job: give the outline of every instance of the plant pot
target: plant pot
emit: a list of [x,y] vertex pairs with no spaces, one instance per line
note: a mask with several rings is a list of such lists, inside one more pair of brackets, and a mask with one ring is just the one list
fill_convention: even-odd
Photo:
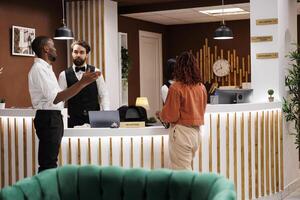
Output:
[[272,96],[270,96],[269,98],[268,96],[269,102],[273,102],[274,101],[274,97]]
[[5,109],[5,103],[0,103],[0,109]]

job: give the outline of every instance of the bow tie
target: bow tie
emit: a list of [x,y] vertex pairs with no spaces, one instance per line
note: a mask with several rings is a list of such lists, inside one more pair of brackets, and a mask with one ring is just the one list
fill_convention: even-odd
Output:
[[81,71],[85,72],[85,67],[84,66],[82,67],[76,66],[75,68],[75,72],[77,72]]

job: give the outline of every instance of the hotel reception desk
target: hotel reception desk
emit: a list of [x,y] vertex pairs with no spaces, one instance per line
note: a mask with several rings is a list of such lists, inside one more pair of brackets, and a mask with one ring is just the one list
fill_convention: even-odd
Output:
[[[239,199],[253,199],[278,193],[284,189],[283,143],[283,119],[280,102],[260,103],[208,105],[205,117],[205,124],[201,129],[201,140],[200,147],[192,164],[195,171],[219,173],[234,181]],[[168,145],[168,131],[161,126],[140,128],[89,128],[65,129],[64,136],[61,146],[59,157],[59,165],[78,164],[113,165],[127,167],[139,167],[151,169],[158,168],[167,168],[169,164]],[[36,174],[38,166],[37,159],[38,143],[33,124],[34,110],[24,109],[2,109],[0,113],[0,184],[1,188],[11,184],[22,178]]]

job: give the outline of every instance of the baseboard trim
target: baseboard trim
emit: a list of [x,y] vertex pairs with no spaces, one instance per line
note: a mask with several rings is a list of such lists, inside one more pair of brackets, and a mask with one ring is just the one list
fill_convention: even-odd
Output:
[[283,189],[285,190],[280,193],[282,193],[281,198],[282,199],[286,198],[289,195],[294,192],[298,189],[300,188],[300,178],[297,179],[289,184]]
[[259,197],[261,198],[253,199],[254,200],[282,200],[284,199],[292,193],[296,191],[296,190],[300,188],[300,178],[297,179],[290,183],[286,186],[284,187],[284,191],[281,191],[277,193],[273,194],[269,196]]

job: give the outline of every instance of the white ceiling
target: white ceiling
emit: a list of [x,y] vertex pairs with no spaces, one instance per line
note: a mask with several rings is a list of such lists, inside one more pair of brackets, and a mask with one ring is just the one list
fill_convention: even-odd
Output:
[[[222,16],[210,16],[199,12],[199,10],[217,9],[221,9],[223,6],[214,6],[212,7],[203,7],[184,9],[170,10],[150,12],[139,13],[125,14],[121,16],[125,16],[141,20],[160,24],[165,25],[172,25],[187,24],[198,23],[213,22],[217,22],[222,20]],[[246,19],[250,19],[250,13],[246,14],[232,15],[224,15],[224,20],[226,21]],[[250,3],[245,3],[241,4],[224,5],[224,8],[228,8],[237,7],[245,10],[246,11],[250,12]],[[300,11],[300,3],[298,3],[297,10],[299,15]]]

